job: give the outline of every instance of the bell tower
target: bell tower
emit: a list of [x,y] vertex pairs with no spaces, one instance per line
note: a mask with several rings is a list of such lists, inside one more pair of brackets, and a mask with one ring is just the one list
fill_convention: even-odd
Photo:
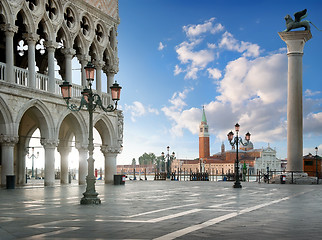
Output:
[[209,137],[208,126],[204,108],[203,106],[202,120],[199,127],[199,159],[203,158],[207,158],[210,156],[209,141]]

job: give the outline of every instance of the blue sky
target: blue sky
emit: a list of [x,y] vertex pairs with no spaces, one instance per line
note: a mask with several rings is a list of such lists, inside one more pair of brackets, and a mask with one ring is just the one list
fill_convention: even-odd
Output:
[[[125,116],[123,153],[118,156],[118,164],[129,164],[133,158],[137,159],[145,152],[152,152],[158,155],[169,145],[179,158],[193,159],[198,157],[198,127],[201,120],[201,109],[204,104],[211,135],[211,154],[217,153],[223,140],[228,149],[227,134],[238,121],[241,126],[241,134],[250,131],[255,148],[267,147],[267,143],[277,150],[278,157],[286,159],[286,123],[287,69],[286,45],[277,34],[285,29],[284,16],[308,8],[308,19],[322,30],[322,2],[318,0],[310,1],[227,1],[205,0],[192,1],[188,0],[119,0],[120,24],[118,28],[118,50],[120,62],[119,72],[114,78],[123,86],[120,104]],[[322,79],[320,71],[322,64],[322,33],[312,26],[311,30],[313,37],[305,46],[303,60],[304,154],[314,153],[314,147],[319,146],[319,155],[322,150]]]

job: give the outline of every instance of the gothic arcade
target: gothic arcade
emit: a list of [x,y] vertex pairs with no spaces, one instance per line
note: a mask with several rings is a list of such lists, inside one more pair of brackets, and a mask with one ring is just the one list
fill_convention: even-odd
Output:
[[[45,186],[54,185],[55,148],[59,151],[61,158],[61,184],[68,183],[68,164],[67,157],[71,147],[71,141],[74,137],[79,154],[79,184],[84,184],[87,173],[88,115],[86,109],[77,113],[69,111],[59,92],[59,85],[63,81],[55,78],[55,65],[59,66],[59,74],[61,78],[73,84],[73,100],[75,104],[79,104],[82,89],[86,86],[84,67],[90,61],[96,65],[96,92],[101,95],[105,106],[112,101],[109,88],[106,92],[102,92],[102,74],[106,75],[107,86],[111,86],[114,81],[114,76],[118,71],[117,42],[116,38],[119,21],[118,12],[118,0],[100,0],[96,1],[82,0],[0,0],[0,103],[1,185],[6,185],[6,175],[15,175],[17,184],[25,184],[25,158],[31,137],[36,129],[40,129],[40,140],[45,152]],[[121,150],[123,138],[123,116],[121,111],[107,113],[97,110],[94,116],[94,125],[100,135],[102,142],[101,149],[105,158],[105,182],[112,181],[116,170],[116,157]],[[75,57],[81,66],[81,85],[74,84],[72,77],[72,61]]]

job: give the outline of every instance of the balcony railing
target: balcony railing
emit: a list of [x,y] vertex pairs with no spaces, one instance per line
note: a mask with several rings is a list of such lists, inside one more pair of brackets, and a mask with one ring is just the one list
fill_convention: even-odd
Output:
[[[16,67],[14,67],[14,72],[15,82],[13,82],[17,85],[28,87],[29,85],[28,70],[22,68]],[[37,73],[36,74],[36,89],[48,92],[48,76],[43,74]],[[80,98],[81,96],[81,92],[83,91],[83,87],[81,85],[73,84],[72,82],[72,97],[75,98]],[[5,81],[6,77],[6,64],[1,62],[0,63],[0,81]],[[103,92],[101,96],[103,105],[106,106],[111,103],[110,102],[110,94],[106,93]],[[55,94],[60,95],[60,88],[59,86],[63,81],[59,79],[54,79],[56,80],[55,89]]]

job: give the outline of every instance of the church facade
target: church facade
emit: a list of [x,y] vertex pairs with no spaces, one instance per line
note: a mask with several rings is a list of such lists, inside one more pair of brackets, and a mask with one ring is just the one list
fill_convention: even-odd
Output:
[[[100,95],[104,106],[112,103],[110,88],[114,81],[114,76],[118,71],[119,60],[117,56],[117,30],[119,23],[118,0],[99,0],[95,1],[85,0],[49,0],[43,1],[13,0],[1,0],[0,5],[0,78],[0,147],[1,152],[0,165],[1,185],[6,185],[6,176],[14,174],[17,184],[25,184],[26,156],[28,152],[30,139],[38,128],[40,132],[40,142],[44,150],[45,186],[50,186],[54,184],[54,180],[55,154],[56,149],[60,155],[61,184],[68,184],[68,156],[73,144],[79,152],[79,184],[85,184],[85,178],[87,174],[87,165],[89,124],[87,110],[73,112],[67,109],[65,101],[61,98],[59,85],[65,80],[72,84],[72,104],[79,105],[81,97],[81,92],[87,85],[84,68],[90,61],[96,66],[95,92]],[[105,182],[113,181],[113,176],[116,172],[116,158],[122,149],[123,135],[123,115],[121,110],[110,113],[97,109],[94,114],[94,126],[99,133],[102,143],[100,147],[105,159]],[[74,82],[72,64],[72,60],[77,60],[80,66],[80,85]],[[106,79],[107,91],[102,90],[102,79]],[[57,73],[61,78],[56,78]]]

